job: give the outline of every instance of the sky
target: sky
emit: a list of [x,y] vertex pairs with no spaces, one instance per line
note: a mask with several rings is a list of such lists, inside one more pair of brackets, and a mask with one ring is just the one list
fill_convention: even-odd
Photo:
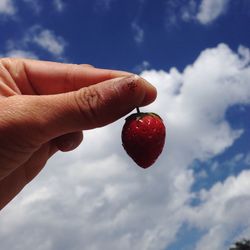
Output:
[[125,70],[138,74],[153,84],[157,89],[158,95],[156,101],[141,110],[158,113],[164,120],[167,129],[166,146],[155,165],[146,170],[137,167],[123,150],[120,136],[124,118],[102,128],[84,132],[84,140],[80,147],[69,153],[59,153],[52,158],[41,173],[10,203],[0,213],[0,235],[1,249],[22,250],[30,249],[45,250],[98,250],[102,249],[131,250],[216,250],[228,249],[237,240],[250,237],[250,219],[249,215],[250,199],[250,50],[250,0],[81,0],[0,0],[0,57],[23,57],[68,63],[86,63],[102,68]]

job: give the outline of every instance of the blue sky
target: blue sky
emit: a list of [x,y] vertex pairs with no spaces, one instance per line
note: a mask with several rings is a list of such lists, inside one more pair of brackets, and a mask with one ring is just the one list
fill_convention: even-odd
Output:
[[11,202],[0,214],[0,241],[3,249],[35,249],[44,250],[83,249],[154,250],[215,250],[228,249],[233,242],[244,237],[250,238],[249,208],[250,204],[250,118],[250,36],[248,24],[250,20],[250,4],[248,0],[89,0],[80,1],[52,0],[0,0],[0,56],[24,57],[72,63],[88,63],[98,67],[126,70],[139,74],[153,84],[158,89],[158,99],[152,104],[142,109],[159,113],[164,119],[167,129],[166,147],[156,164],[146,171],[137,168],[121,148],[120,134],[124,119],[103,128],[85,132],[84,143],[72,153],[60,153],[51,159],[42,173]]

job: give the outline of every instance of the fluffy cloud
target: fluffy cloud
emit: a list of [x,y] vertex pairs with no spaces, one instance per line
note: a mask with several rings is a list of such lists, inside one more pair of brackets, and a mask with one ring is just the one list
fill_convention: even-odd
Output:
[[17,49],[12,49],[14,50],[9,50],[3,55],[6,57],[22,58],[38,59],[37,55],[33,52],[32,51],[28,51]]
[[[196,248],[213,243],[213,250],[223,249],[226,241],[230,241],[238,225],[244,223],[244,233],[249,231],[248,209],[250,200],[248,196],[250,172],[246,170],[236,177],[228,177],[223,183],[217,183],[209,190],[192,191],[192,186],[196,182],[194,170],[190,168],[194,160],[206,161],[225,151],[229,147],[244,133],[243,129],[233,129],[225,118],[226,111],[234,104],[250,104],[250,83],[249,50],[241,46],[236,54],[226,45],[221,43],[218,47],[204,50],[193,64],[186,67],[182,73],[175,68],[165,71],[145,70],[141,75],[154,84],[158,90],[158,100],[146,109],[159,113],[167,124],[167,137],[166,146],[156,165],[146,171],[135,166],[122,149],[120,135],[123,119],[106,127],[86,132],[84,142],[76,151],[66,154],[59,154],[52,159],[42,173],[11,203],[2,211],[0,227],[0,240],[3,249],[32,249],[47,250],[80,249],[84,248],[93,250],[102,249],[143,249],[147,250],[164,249],[176,240],[181,226],[186,223],[204,232],[203,236],[196,244]],[[198,197],[200,202],[196,206],[192,205],[192,199]]]
[[226,12],[228,7],[230,3],[230,0],[202,0],[198,5],[197,1],[191,0],[172,0],[167,2],[166,7],[167,5],[167,26],[172,25],[178,23],[180,20],[188,22],[191,21],[196,21],[202,25],[206,25],[210,24]]
[[[180,149],[184,147],[188,157],[203,160],[220,153],[228,147],[231,146],[235,139],[239,137],[242,132],[241,130],[232,130],[225,119],[225,112],[230,106],[239,102],[248,102],[250,95],[249,90],[250,86],[248,82],[249,78],[249,69],[243,69],[246,64],[245,59],[239,60],[238,55],[232,53],[230,49],[225,45],[221,44],[216,49],[208,49],[202,52],[194,64],[187,67],[182,74],[175,69],[171,69],[169,73],[162,71],[148,71],[143,73],[143,76],[153,82],[168,82],[161,91],[165,93],[164,99],[153,104],[154,109],[161,109],[160,104],[164,107],[167,115],[168,123],[168,128],[174,131],[169,133],[170,139],[174,138],[173,146],[175,145]],[[227,93],[223,95],[224,89],[227,89]],[[176,147],[174,154],[179,153]]]
[[211,23],[212,22],[217,19],[220,15],[224,13],[230,1],[231,0],[203,0],[200,5],[199,10],[199,11],[197,14],[197,19],[200,23],[205,24]]
[[250,196],[248,191],[250,187],[249,179],[250,177],[250,171],[243,171],[238,177],[230,177],[223,183],[217,183],[209,190],[203,190],[199,193],[202,203],[202,205],[191,210],[188,218],[195,221],[190,222],[203,230],[207,231],[197,245],[196,250],[201,249],[208,250],[212,249],[217,250],[226,248],[225,242],[227,242],[235,235],[239,237],[243,236],[246,231],[250,231],[249,207],[250,203]]
[[27,39],[36,44],[45,50],[46,50],[50,53],[55,56],[62,56],[64,52],[64,47],[65,49],[66,44],[65,40],[60,36],[54,35],[56,34],[52,31],[48,29],[41,29],[41,27],[38,27],[36,26],[31,29],[31,32],[29,37],[27,37]]
[[[67,44],[64,38],[58,35],[56,35],[54,31],[44,28],[38,25],[34,25],[25,31],[24,35],[18,41],[8,40],[6,44],[5,52],[1,53],[5,56],[14,57],[23,57],[36,59],[40,56],[36,55],[39,54],[39,50],[41,50],[48,53],[49,55],[58,60],[63,60],[64,56],[65,48]],[[30,50],[31,45],[37,47],[35,51]]]
[[16,13],[16,9],[12,0],[0,0],[0,14],[11,15],[15,14]]

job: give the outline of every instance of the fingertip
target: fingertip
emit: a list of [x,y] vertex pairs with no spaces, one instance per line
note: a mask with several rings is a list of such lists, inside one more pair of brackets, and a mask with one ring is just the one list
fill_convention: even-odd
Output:
[[137,105],[141,106],[145,106],[151,103],[156,99],[157,95],[157,89],[150,83],[145,79],[141,77],[138,75],[135,74],[133,75],[128,76],[130,77],[126,77],[128,84],[128,89],[131,91],[135,91],[135,89],[137,89],[138,101],[141,102]]
[[55,145],[56,145],[57,149],[63,152],[66,152],[71,151],[78,147],[81,143],[83,139],[83,134],[80,130],[80,132],[75,132],[66,134],[58,137],[53,140]]
[[150,83],[145,79],[137,75],[136,76],[138,80],[139,81],[140,81],[144,89],[144,92],[145,94],[141,104],[141,106],[145,106],[155,101],[155,100],[157,96],[157,89]]

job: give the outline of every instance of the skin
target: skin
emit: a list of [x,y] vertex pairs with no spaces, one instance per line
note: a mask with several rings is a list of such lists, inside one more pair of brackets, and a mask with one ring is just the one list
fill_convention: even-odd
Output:
[[92,129],[110,124],[128,113],[137,107],[146,105],[154,101],[157,92],[153,86],[140,77],[127,72],[94,68],[90,65],[78,65],[22,59],[2,58],[0,62],[0,209],[13,199],[42,169],[49,158],[59,150],[64,152],[73,150],[80,144],[83,138],[83,130]]

